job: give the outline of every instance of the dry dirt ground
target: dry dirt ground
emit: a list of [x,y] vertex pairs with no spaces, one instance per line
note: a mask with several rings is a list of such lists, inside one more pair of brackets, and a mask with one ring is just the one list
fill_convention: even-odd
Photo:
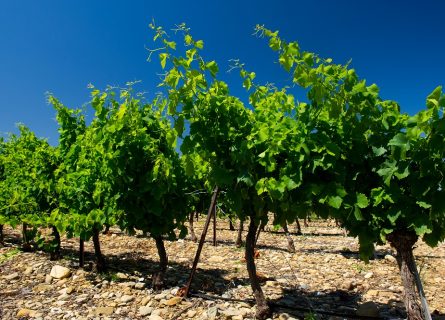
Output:
[[[142,236],[128,236],[113,227],[110,235],[101,236],[102,250],[109,264],[109,271],[104,274],[78,268],[77,257],[78,244],[76,239],[62,239],[62,260],[50,262],[48,254],[41,252],[26,253],[19,250],[20,240],[19,231],[5,228],[5,246],[0,249],[0,319],[149,319],[153,320],[184,319],[254,319],[255,308],[252,303],[252,296],[243,259],[244,249],[235,247],[236,232],[229,230],[227,221],[219,220],[217,231],[218,245],[212,247],[210,230],[203,250],[197,273],[192,286],[193,297],[182,300],[176,296],[177,289],[184,285],[188,277],[197,247],[189,238],[173,242],[165,241],[169,260],[165,290],[156,292],[150,286],[151,275],[157,268],[158,258],[154,241]],[[359,319],[359,314],[384,319],[404,319],[404,308],[401,300],[402,288],[393,250],[388,246],[377,247],[377,258],[366,264],[358,259],[358,246],[356,238],[344,237],[341,230],[323,221],[312,221],[308,227],[303,229],[303,235],[292,234],[296,250],[295,254],[287,252],[287,240],[281,230],[274,231],[269,225],[261,235],[258,243],[259,253],[257,264],[258,273],[264,278],[263,290],[274,307],[274,319]],[[436,314],[435,318],[442,319],[445,313],[445,243],[433,249],[419,242],[415,250],[416,260],[425,289],[431,311]],[[68,267],[71,275],[63,279],[51,278],[50,273],[55,264]],[[86,243],[86,262],[94,262],[92,243]],[[194,225],[197,235],[201,234],[204,217]]]

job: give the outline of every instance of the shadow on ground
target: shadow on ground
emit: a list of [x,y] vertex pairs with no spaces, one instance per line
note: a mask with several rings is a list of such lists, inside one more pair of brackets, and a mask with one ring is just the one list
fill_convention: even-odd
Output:
[[[284,312],[296,317],[309,319],[311,315],[315,319],[376,319],[369,317],[356,317],[356,311],[362,303],[362,297],[360,293],[339,290],[331,291],[311,291],[300,288],[289,288],[283,288],[283,294],[279,299],[269,300],[275,312]],[[97,273],[88,273],[87,279],[95,284],[100,280],[105,279],[117,282],[126,282],[131,280],[125,279],[120,279],[115,275],[120,272],[140,277],[144,277],[147,287],[151,287],[151,275],[158,270],[157,256],[152,259],[143,258],[136,252],[105,256],[109,266],[109,271],[97,277]],[[205,292],[219,297],[229,289],[241,285],[248,285],[248,279],[242,278],[227,279],[228,271],[219,268],[209,269],[198,269],[192,284],[192,292]],[[170,261],[165,280],[165,288],[180,287],[184,286],[191,271],[188,263],[181,263],[174,261]],[[374,303],[379,310],[379,319],[404,319],[406,316],[403,304],[399,301],[390,301],[386,304]],[[357,259],[359,253],[347,250],[329,250],[325,249],[300,249],[307,252],[328,252],[342,255],[348,258]],[[69,260],[72,266],[76,266],[78,259],[77,248],[64,246],[61,251],[62,255]],[[87,265],[92,265],[96,259],[91,251],[85,251],[85,260]],[[21,239],[17,236],[9,237],[7,241],[8,246],[19,245]],[[383,258],[388,252],[384,250],[377,252],[377,259]],[[272,246],[258,246],[263,249],[286,250]],[[444,319],[444,314],[437,313],[432,319]],[[218,243],[226,245],[233,245],[233,241],[219,241]]]
[[356,312],[360,305],[363,304],[361,294],[342,290],[328,291],[311,291],[303,290],[298,288],[294,289],[289,288],[284,290],[281,298],[271,301],[271,304],[276,311],[284,312],[297,317],[310,318],[311,315],[316,319],[401,319],[406,318],[406,315],[403,303],[398,301],[392,301],[388,304],[382,304],[374,301],[373,305],[379,310],[379,316],[357,316]]
[[[159,270],[158,261],[141,257],[136,253],[124,253],[126,254],[110,255],[104,256],[108,266],[107,271],[99,275],[104,280],[113,281],[117,283],[122,282],[135,281],[130,279],[120,279],[115,275],[119,272],[138,277],[139,278],[144,278],[147,287],[151,288],[152,275]],[[249,279],[232,279],[228,280],[226,276],[228,272],[223,269],[202,269],[198,266],[191,288],[192,291],[199,291],[203,290],[214,294],[221,295],[229,289],[241,285],[246,285]],[[180,287],[185,286],[192,269],[186,264],[176,262],[169,260],[168,267],[165,277],[165,288]],[[71,261],[72,267],[78,267],[78,251],[66,248],[62,250],[63,256]],[[92,252],[85,251],[85,265],[87,270],[94,268],[95,256]],[[93,272],[89,274],[89,281],[97,282],[97,274]]]

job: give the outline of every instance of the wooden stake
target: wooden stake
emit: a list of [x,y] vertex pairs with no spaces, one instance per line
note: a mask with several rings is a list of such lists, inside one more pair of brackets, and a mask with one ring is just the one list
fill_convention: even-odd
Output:
[[184,287],[184,292],[183,296],[186,297],[188,296],[190,288],[199,260],[202,249],[206,236],[208,228],[210,223],[210,219],[212,218],[212,213],[214,210],[219,192],[219,190],[218,186],[216,186],[213,192],[213,193],[210,206],[208,212],[206,222],[200,239],[195,257],[190,275],[187,283],[185,289]]

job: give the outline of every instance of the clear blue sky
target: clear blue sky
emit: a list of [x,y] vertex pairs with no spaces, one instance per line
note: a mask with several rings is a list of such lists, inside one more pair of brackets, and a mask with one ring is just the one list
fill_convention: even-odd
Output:
[[[445,1],[438,0],[406,1],[385,0],[367,1],[324,0],[310,1],[241,1],[113,1],[80,0],[72,1],[26,0],[22,1],[0,0],[0,133],[15,131],[15,124],[22,121],[40,136],[49,138],[50,144],[57,144],[57,128],[54,111],[45,102],[45,92],[50,91],[70,107],[79,107],[89,100],[88,82],[102,89],[107,85],[123,85],[126,81],[143,80],[138,89],[152,93],[156,91],[158,60],[148,64],[146,46],[152,45],[149,24],[153,17],[158,24],[170,28],[183,21],[190,26],[194,37],[205,40],[204,56],[218,61],[222,70],[226,70],[229,58],[240,58],[249,69],[257,72],[259,82],[277,82],[286,80],[285,75],[275,63],[275,55],[269,50],[265,41],[252,36],[254,24],[265,24],[268,28],[277,29],[286,40],[298,40],[303,49],[313,51],[342,63],[350,59],[360,76],[378,84],[383,98],[399,101],[403,111],[413,113],[423,108],[426,95],[438,85],[445,85]],[[224,78],[230,81],[237,76],[224,74]]]

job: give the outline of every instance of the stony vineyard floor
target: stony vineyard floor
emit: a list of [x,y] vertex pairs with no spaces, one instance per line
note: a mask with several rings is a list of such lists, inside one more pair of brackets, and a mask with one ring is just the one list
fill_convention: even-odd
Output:
[[[255,308],[251,302],[252,296],[243,259],[244,251],[235,247],[234,242],[237,232],[229,230],[227,221],[219,220],[217,232],[218,246],[212,247],[210,233],[204,247],[192,289],[195,294],[207,294],[182,300],[175,294],[188,278],[197,245],[188,239],[166,243],[169,260],[165,291],[154,292],[150,287],[151,273],[156,271],[158,258],[154,241],[141,236],[128,236],[113,228],[110,235],[101,237],[102,248],[111,268],[105,275],[77,268],[77,239],[62,239],[63,259],[59,261],[50,261],[48,255],[42,252],[26,253],[19,250],[19,231],[5,228],[6,247],[0,248],[0,319],[152,319],[254,319]],[[258,272],[263,279],[263,290],[274,306],[274,319],[355,319],[360,315],[376,316],[385,319],[403,319],[404,309],[401,299],[402,288],[393,250],[388,246],[377,247],[377,258],[368,264],[359,261],[357,240],[343,235],[342,231],[323,221],[312,221],[309,227],[303,229],[303,235],[292,235],[295,242],[296,253],[287,252],[287,241],[282,231],[273,231],[271,227],[261,234],[258,244],[259,256],[256,261]],[[415,251],[418,266],[426,291],[426,295],[436,319],[443,319],[445,312],[445,243],[432,250],[419,242]],[[92,243],[86,243],[86,261],[94,261]],[[56,264],[69,269],[59,268],[59,279],[49,275]],[[202,229],[203,217],[195,226],[198,236]]]

